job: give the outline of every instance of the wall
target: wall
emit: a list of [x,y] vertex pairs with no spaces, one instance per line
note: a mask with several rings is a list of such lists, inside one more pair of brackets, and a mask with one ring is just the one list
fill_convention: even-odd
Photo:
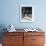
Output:
[[[10,24],[12,24],[17,28],[23,28],[21,29],[26,28],[27,28],[31,27],[29,28],[34,27],[32,28],[36,27],[39,27],[39,24],[41,28],[44,29],[45,33],[46,31],[45,27],[46,29],[46,7],[45,3],[46,5],[46,0],[0,0],[0,32],[3,26],[3,28]],[[34,11],[35,21],[30,23],[21,23],[19,19],[21,18],[19,18],[20,14],[19,10],[20,12],[20,10],[19,6],[23,4],[24,5],[33,5],[34,7]]]
[[[45,22],[46,18],[46,8],[45,3],[46,5],[46,0],[22,0],[24,1],[20,0],[1,0],[1,11],[0,20],[0,24],[4,24],[6,26],[10,24],[12,24],[17,28],[25,28],[34,27],[38,27],[39,25],[43,27],[46,27],[46,20]],[[20,7],[19,9],[20,5],[23,5],[21,4],[26,5],[33,5],[34,7],[34,11],[35,21],[31,23],[21,23],[19,19],[20,19],[19,17],[20,15],[20,11],[19,13],[20,9]]]

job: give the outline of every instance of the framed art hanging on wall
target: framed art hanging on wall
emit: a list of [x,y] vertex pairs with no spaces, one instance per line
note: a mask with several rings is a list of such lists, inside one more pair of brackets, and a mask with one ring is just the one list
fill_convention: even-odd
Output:
[[33,22],[34,20],[34,7],[31,5],[20,5],[20,22]]

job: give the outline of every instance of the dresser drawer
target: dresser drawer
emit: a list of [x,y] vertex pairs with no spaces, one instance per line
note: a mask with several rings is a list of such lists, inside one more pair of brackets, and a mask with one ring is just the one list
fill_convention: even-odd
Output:
[[14,43],[10,44],[11,43],[5,44],[3,42],[2,46],[23,46],[23,43],[19,43],[18,45],[18,43]]
[[24,36],[32,36],[30,35],[35,36],[42,36],[40,35],[44,36],[46,34],[43,32],[26,32],[25,31]]
[[19,42],[23,41],[23,36],[4,36],[3,39],[3,43],[7,43],[5,44],[10,43],[18,42],[19,40]]
[[32,44],[32,46],[44,46],[44,44]]
[[3,35],[8,36],[23,36],[23,32],[4,32]]
[[43,44],[44,42],[44,36],[32,36],[32,43],[35,44]]

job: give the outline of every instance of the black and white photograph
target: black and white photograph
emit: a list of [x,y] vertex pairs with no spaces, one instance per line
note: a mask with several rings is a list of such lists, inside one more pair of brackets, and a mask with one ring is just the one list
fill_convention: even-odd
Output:
[[32,6],[28,6],[24,5],[25,6],[21,6],[20,9],[21,13],[20,11],[20,21],[23,22],[32,22],[33,18],[33,10]]

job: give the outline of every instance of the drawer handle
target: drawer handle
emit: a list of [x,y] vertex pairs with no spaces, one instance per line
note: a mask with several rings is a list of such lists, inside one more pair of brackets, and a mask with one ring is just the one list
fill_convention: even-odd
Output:
[[11,38],[8,39],[13,40]]
[[37,39],[33,39],[31,40],[35,40]]
[[13,38],[8,38],[11,40],[13,40]]

